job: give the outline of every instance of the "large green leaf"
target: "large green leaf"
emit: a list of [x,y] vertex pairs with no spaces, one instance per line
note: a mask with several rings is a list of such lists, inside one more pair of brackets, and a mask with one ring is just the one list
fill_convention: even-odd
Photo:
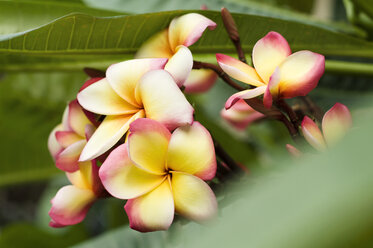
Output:
[[[174,11],[149,14],[104,18],[81,14],[72,14],[61,18],[51,23],[32,30],[20,33],[0,36],[1,70],[6,70],[8,66],[15,67],[15,63],[11,63],[15,55],[23,57],[17,60],[32,64],[36,61],[35,55],[44,57],[37,66],[42,67],[40,63],[44,64],[46,69],[52,58],[67,59],[73,62],[71,68],[76,67],[76,63],[96,59],[100,61],[113,60],[113,56],[121,56],[125,58],[133,56],[141,44],[154,34],[167,26],[172,18],[188,12],[189,11]],[[249,52],[257,40],[264,36],[269,31],[274,30],[284,34],[294,50],[306,49],[328,55],[341,55],[373,57],[373,44],[338,32],[327,26],[322,27],[299,22],[248,14],[234,14],[240,32],[244,50]],[[217,52],[234,53],[234,48],[224,30],[219,12],[209,11],[199,11],[219,24],[215,31],[209,31],[191,48],[196,57],[211,55]],[[17,68],[21,69],[22,62]],[[298,33],[302,29],[302,36]],[[56,68],[55,64],[51,65]]]

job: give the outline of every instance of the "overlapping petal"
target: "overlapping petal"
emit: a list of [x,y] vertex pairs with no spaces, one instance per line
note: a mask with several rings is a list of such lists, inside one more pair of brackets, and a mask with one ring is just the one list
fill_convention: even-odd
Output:
[[135,58],[171,58],[174,53],[171,49],[169,42],[168,32],[168,28],[158,33],[153,36],[141,46],[137,53],[136,52]]
[[49,213],[50,217],[52,218],[53,222],[60,226],[71,225],[77,224],[82,221],[85,217],[90,207],[96,198],[93,192],[89,190],[76,187],[77,186],[69,185],[65,186],[58,191],[56,195],[51,201],[52,207]]
[[302,122],[301,126],[304,137],[311,146],[312,146],[316,149],[322,151],[326,149],[326,145],[322,134],[316,123],[311,120],[308,116],[305,116]]
[[197,70],[192,70],[189,75],[183,86],[185,87],[184,93],[202,93],[208,91],[214,84],[217,79],[218,75],[213,71],[208,69],[199,69]]
[[201,36],[207,27],[211,30],[215,29],[216,23],[205,17],[199,14],[195,13],[190,13],[179,17],[174,18],[171,22],[169,26],[169,42],[172,50],[175,51],[176,47],[180,45],[183,45],[187,47],[195,43]]
[[339,141],[346,133],[350,129],[352,125],[352,121],[351,114],[348,108],[344,105],[340,103],[336,103],[331,109],[326,112],[323,118],[322,123],[322,128],[324,137],[328,145],[333,145]]
[[187,79],[192,69],[193,65],[193,58],[192,54],[188,48],[184,46],[181,45],[176,48],[175,53],[169,60],[164,69],[170,73],[179,87],[181,87]]
[[56,163],[57,168],[67,172],[73,172],[79,169],[79,158],[82,151],[86,144],[86,140],[83,139],[77,142],[76,142],[69,146],[65,149],[57,156]]
[[176,212],[192,220],[197,221],[204,221],[209,219],[216,215],[217,211],[217,203],[216,198],[214,194],[210,188],[204,181],[199,178],[189,174],[177,172],[173,172],[172,175],[171,185],[175,204],[175,208]]
[[173,221],[175,208],[169,180],[165,180],[161,185],[157,187],[152,191],[144,195],[137,198],[128,200],[125,206],[125,209],[128,216],[131,228],[137,230],[141,232],[145,232],[161,230],[167,230]]
[[298,96],[304,96],[306,95],[317,86],[319,80],[323,74],[325,69],[325,59],[322,55],[308,51],[299,51],[287,57],[279,67],[280,74],[280,78],[279,93],[282,98],[290,98]]
[[180,127],[175,130],[172,135],[169,143],[167,157],[167,164],[168,168],[174,171],[179,171],[188,173],[197,176],[204,180],[210,180],[216,175],[216,162],[214,146],[210,133],[198,122],[193,122],[193,124]]
[[59,143],[56,138],[56,133],[63,130],[63,126],[64,125],[60,124],[54,128],[50,134],[48,138],[48,149],[54,160],[55,160],[57,156],[63,149],[63,148]]
[[129,128],[129,124],[136,119],[144,117],[145,115],[143,110],[141,110],[133,115],[125,115],[111,116],[107,116],[95,132],[87,143],[82,152],[79,161],[85,161],[90,160],[99,156],[104,153],[117,143],[122,136],[127,132]]
[[259,76],[255,70],[255,69],[239,60],[223,54],[216,54],[216,58],[219,65],[225,73],[226,73],[233,78],[244,83],[255,86],[261,86],[265,85],[265,84]]
[[141,79],[136,90],[141,97],[145,112],[147,117],[160,122],[165,125],[168,129],[172,130],[179,126],[180,126],[192,123],[194,110],[178,87],[169,73],[163,70],[154,70],[145,74]]
[[250,99],[256,97],[266,92],[267,86],[261,86],[254,89],[245,90],[234,94],[230,97],[228,99],[225,104],[225,108],[228,109],[230,109],[235,103],[241,99]]
[[113,89],[118,95],[132,105],[140,108],[142,105],[135,97],[135,89],[141,77],[147,72],[158,69],[163,69],[168,60],[167,58],[151,58],[149,59],[138,59],[130,60],[111,65],[106,72],[106,78]]
[[266,36],[261,39],[254,45],[253,50],[252,57],[254,66],[256,71],[264,82],[268,83],[270,78],[274,71],[276,67],[277,67],[291,54],[291,50],[285,38],[278,33],[271,31]]
[[71,129],[82,137],[86,136],[85,135],[85,127],[87,124],[91,124],[91,123],[83,111],[82,107],[80,105],[77,100],[74,100],[69,103],[68,110],[68,116],[67,118],[69,126]]
[[129,103],[117,94],[111,87],[106,78],[104,78],[90,85],[80,92],[77,96],[79,102],[85,109],[98,114],[105,115],[114,115],[129,114],[136,113],[139,109]]
[[61,147],[66,148],[74,143],[83,139],[83,137],[82,137],[73,131],[56,131],[55,134],[57,141]]
[[151,174],[135,166],[133,162],[129,159],[127,147],[127,144],[123,144],[112,151],[108,157],[100,168],[99,174],[102,182],[107,191],[116,198],[125,199],[129,199],[137,197],[149,192],[161,184],[167,177],[163,176]]

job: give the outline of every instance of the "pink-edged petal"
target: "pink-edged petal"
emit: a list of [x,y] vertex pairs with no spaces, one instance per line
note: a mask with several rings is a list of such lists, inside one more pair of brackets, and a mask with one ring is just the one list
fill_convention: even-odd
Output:
[[93,125],[89,124],[87,124],[85,128],[85,136],[86,140],[89,140],[92,136],[96,129]]
[[91,160],[101,155],[107,151],[117,143],[124,134],[128,131],[130,123],[138,118],[144,117],[144,112],[142,110],[133,115],[125,115],[111,116],[107,116],[89,140],[83,150],[80,157],[79,161],[84,161]]
[[175,53],[169,60],[167,64],[165,65],[164,69],[170,73],[179,87],[181,87],[187,79],[192,69],[193,65],[193,58],[192,54],[188,48],[184,46],[181,45],[176,48]]
[[77,96],[79,103],[87,110],[98,114],[105,115],[112,115],[131,114],[137,112],[139,109],[132,105],[118,95],[111,87],[106,79],[104,78],[90,85],[80,92]]
[[280,94],[280,85],[281,73],[278,67],[277,67],[274,72],[270,78],[269,82],[263,97],[263,102],[265,107],[269,109],[272,106],[273,100],[277,100],[279,98]]
[[50,134],[48,138],[48,149],[50,153],[54,160],[55,160],[57,156],[61,151],[62,153],[63,148],[59,143],[56,138],[56,133],[63,130],[63,126],[64,125],[60,124],[54,128]]
[[79,165],[79,158],[83,149],[86,144],[86,140],[81,140],[77,142],[76,142],[69,146],[65,149],[57,156],[56,163],[57,168],[67,172],[74,172],[78,170],[79,168],[78,163]]
[[163,69],[168,60],[167,58],[152,58],[150,59],[138,59],[130,60],[111,65],[106,72],[106,77],[109,83],[114,90],[118,95],[124,99],[129,103],[137,107],[141,107],[142,105],[135,96],[135,89],[141,77],[147,72],[153,70],[159,69]]
[[57,131],[55,134],[57,141],[64,149],[74,143],[83,139],[84,138],[73,131]]
[[299,158],[303,155],[301,151],[300,151],[295,147],[289,144],[286,144],[286,148],[290,155],[295,158]]
[[185,89],[184,92],[187,93],[202,93],[207,91],[213,86],[216,81],[218,77],[218,76],[214,71],[207,69],[201,69],[197,70],[192,70],[184,84]]
[[77,100],[74,100],[69,103],[68,121],[70,128],[82,137],[86,136],[85,135],[85,128],[86,124],[91,124],[91,123],[84,113],[82,108],[80,105]]
[[66,175],[71,183],[75,186],[82,189],[87,189],[93,192],[96,196],[100,196],[103,190],[103,187],[99,178],[98,171],[98,167],[95,160],[91,160],[93,161],[80,162],[79,165],[79,170],[76,171],[71,173],[66,173]]
[[165,174],[166,170],[166,160],[168,145],[171,135],[169,131],[165,126],[158,122],[154,120],[146,118],[142,118],[131,123],[130,128],[130,132],[127,143],[128,145],[128,150],[130,158],[138,167],[146,171],[157,175],[161,175]]
[[322,151],[326,149],[326,145],[324,139],[324,138],[320,130],[314,121],[313,121],[307,116],[305,116],[302,122],[301,126],[304,137],[311,146],[312,146],[316,149]]
[[125,206],[125,210],[128,216],[131,228],[141,232],[145,232],[161,230],[167,230],[173,221],[175,208],[169,180],[164,180],[164,182],[152,191],[144,195],[137,198],[128,200]]
[[277,67],[291,54],[291,50],[288,43],[283,36],[276,32],[270,31],[266,36],[261,39],[254,45],[253,50],[252,56],[253,62],[255,69],[260,76],[264,82],[268,83],[270,78],[274,71],[276,67]]
[[101,77],[94,77],[96,78],[91,78],[87,80],[79,90],[79,92],[80,92],[89,86],[105,78]]
[[142,77],[137,89],[141,97],[146,115],[147,118],[150,118],[160,122],[165,125],[168,129],[172,130],[179,126],[191,124],[193,120],[193,114],[194,110],[183,94],[177,86],[169,73],[163,70],[155,70],[150,72],[149,72]]
[[255,69],[239,60],[236,59],[232,57],[222,54],[216,54],[216,58],[219,65],[225,73],[226,73],[231,77],[237,80],[253,86],[261,86],[265,85],[255,70]]
[[96,198],[93,192],[89,190],[85,189],[78,188],[72,185],[68,185],[61,188],[57,193],[53,199],[51,200],[52,206],[51,210],[49,211],[49,215],[56,224],[61,225],[73,225],[81,222],[85,217],[91,205],[92,205]]
[[235,103],[241,99],[250,99],[258,96],[263,94],[266,90],[267,86],[261,86],[254,89],[245,90],[240,92],[236,93],[230,97],[228,99],[225,104],[225,108],[228,109],[230,109]]
[[208,28],[211,30],[215,29],[216,23],[205,17],[199,14],[195,13],[190,13],[179,17],[174,18],[171,22],[169,26],[169,42],[172,50],[175,51],[176,47],[180,45],[183,45],[187,47],[195,43],[202,35],[206,28]]
[[135,166],[128,156],[127,144],[123,144],[113,150],[100,168],[99,173],[100,178],[106,190],[112,195],[117,198],[124,199],[130,199],[138,197],[151,191],[162,183],[167,177],[163,176],[151,174]]
[[66,226],[64,225],[60,224],[56,222],[53,220],[52,220],[49,222],[49,226],[55,228],[61,228]]
[[205,221],[215,216],[217,212],[217,203],[216,198],[213,192],[209,186],[205,182],[199,178],[189,174],[177,172],[173,172],[172,175],[171,184],[175,205],[175,211],[180,214],[192,220],[197,221]]
[[192,125],[188,125],[177,128],[172,135],[169,143],[167,157],[167,166],[170,170],[185,172],[197,176],[204,180],[209,180],[213,179],[216,173],[216,162],[214,145],[210,133],[200,123],[195,121]]
[[63,113],[62,119],[62,123],[61,123],[63,127],[61,130],[70,130],[70,131],[72,130],[69,124],[69,105],[67,105]]
[[252,109],[245,101],[241,99],[237,102],[231,108],[227,110],[223,109],[221,110],[221,114],[222,118],[239,130],[243,130],[244,129],[251,123],[255,121],[260,119],[265,118],[265,115]]
[[166,29],[154,35],[148,40],[144,43],[141,46],[135,56],[135,58],[171,58],[174,53],[171,49],[169,42],[168,33],[168,29]]
[[326,112],[323,118],[322,123],[322,128],[324,137],[327,144],[332,146],[338,142],[346,133],[350,129],[352,125],[352,119],[351,114],[348,108],[344,105],[340,103],[336,103],[331,109]]
[[283,63],[279,67],[280,72],[281,72],[279,89],[281,98],[290,98],[298,96],[304,96],[306,95],[317,86],[319,80],[323,74],[325,69],[325,60],[324,56],[319,54],[308,51],[299,51],[287,57]]

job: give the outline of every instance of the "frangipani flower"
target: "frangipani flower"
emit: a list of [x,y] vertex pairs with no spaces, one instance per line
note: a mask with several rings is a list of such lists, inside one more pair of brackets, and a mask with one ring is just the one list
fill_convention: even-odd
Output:
[[243,130],[251,123],[257,120],[261,119],[265,117],[265,115],[259,112],[258,112],[252,108],[242,99],[238,100],[229,110],[223,109],[221,111],[221,116],[229,123],[239,130]]
[[[184,85],[186,92],[200,92],[208,90],[214,83],[217,77],[213,71],[204,69],[200,70],[192,70],[193,64],[193,57],[188,47],[194,44],[201,36],[207,27],[211,30],[215,29],[216,23],[205,17],[199,14],[194,13],[190,13],[179,17],[174,18],[167,29],[160,32],[151,37],[149,40],[142,45],[136,55],[136,58],[170,58],[164,69],[169,72],[174,78],[178,86],[180,87]],[[186,69],[181,69],[181,63]]]
[[72,184],[62,187],[51,201],[52,205],[49,214],[51,218],[50,227],[61,227],[69,225],[73,225],[81,222],[85,217],[90,207],[101,195],[103,191],[102,185],[98,176],[98,168],[95,161],[91,161],[78,164],[80,169],[72,173],[65,173]]
[[108,150],[119,141],[122,136],[127,132],[130,123],[138,118],[147,117],[158,121],[164,124],[168,128],[172,130],[179,126],[192,123],[194,110],[178,87],[170,74],[166,70],[162,70],[168,59],[156,59],[139,59],[131,60],[112,65],[106,70],[106,77],[86,87],[78,94],[77,99],[82,106],[89,111],[98,114],[106,116],[84,148],[80,157],[81,161],[91,160],[99,156]]
[[79,170],[79,157],[83,149],[87,142],[87,140],[94,132],[95,128],[83,111],[77,100],[72,100],[64,111],[62,123],[55,127],[51,133],[48,140],[48,147],[50,152],[56,163],[57,168],[67,172],[73,172]]
[[236,102],[240,99],[249,99],[264,94],[264,105],[270,109],[273,100],[290,98],[298,96],[304,96],[317,86],[318,81],[324,72],[325,66],[325,60],[323,55],[304,50],[296,52],[292,54],[288,43],[279,33],[271,31],[256,43],[253,49],[252,56],[254,68],[236,59],[226,55],[220,54],[216,55],[219,65],[228,75],[237,80],[256,87],[257,88],[241,91],[231,96],[226,103],[225,108],[228,109]]
[[309,144],[318,150],[323,151],[337,143],[346,133],[350,129],[352,125],[352,120],[350,112],[348,108],[344,105],[340,103],[336,103],[331,109],[326,112],[323,118],[322,123],[322,133],[314,121],[312,121],[309,117],[305,116],[302,122],[302,132],[305,138]]
[[125,206],[129,219],[131,228],[143,232],[168,229],[173,220],[175,211],[179,214],[196,221],[206,220],[214,216],[217,210],[217,204],[215,196],[211,189],[203,180],[211,180],[216,174],[216,159],[212,139],[208,131],[199,122],[177,128],[172,134],[165,126],[153,120],[144,118],[134,121],[130,126],[130,132],[127,143],[120,146],[113,151],[100,168],[99,174],[102,182],[107,191],[116,198],[129,199]]

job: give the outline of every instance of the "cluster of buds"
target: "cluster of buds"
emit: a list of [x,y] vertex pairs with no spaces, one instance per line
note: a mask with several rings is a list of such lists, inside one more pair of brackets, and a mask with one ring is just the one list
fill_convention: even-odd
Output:
[[[188,47],[195,43],[207,28],[214,29],[217,24],[200,14],[191,13],[173,19],[168,28],[150,38],[139,50],[134,59],[111,65],[103,76],[91,78],[81,87],[76,99],[70,102],[63,115],[62,123],[55,128],[50,135],[48,145],[57,167],[65,173],[71,184],[60,189],[52,200],[52,207],[50,211],[51,227],[61,227],[82,222],[91,206],[97,199],[110,196],[127,201],[124,208],[129,218],[131,228],[143,232],[169,229],[176,213],[194,221],[201,222],[211,219],[217,213],[217,200],[208,183],[216,176],[217,164],[214,142],[208,130],[193,118],[194,109],[183,93],[204,92],[212,86],[218,75],[233,86],[228,76],[257,88],[245,89],[231,96],[227,101],[222,116],[239,129],[243,129],[253,121],[269,117],[285,120],[277,107],[282,99],[306,95],[315,87],[324,71],[324,56],[308,51],[300,51],[292,54],[286,40],[277,32],[270,32],[256,43],[253,50],[254,68],[241,61],[222,54],[216,54],[219,67],[202,63],[198,68]],[[309,141],[317,140],[321,144],[315,124],[306,118],[302,127],[305,138]],[[329,130],[337,118],[332,117],[343,111],[338,110],[326,115],[324,123],[333,123],[324,128],[325,141],[331,139]],[[264,95],[264,102],[251,102],[252,98]],[[226,164],[233,160],[224,161],[225,153],[220,164]],[[236,32],[235,41],[239,40]]]

